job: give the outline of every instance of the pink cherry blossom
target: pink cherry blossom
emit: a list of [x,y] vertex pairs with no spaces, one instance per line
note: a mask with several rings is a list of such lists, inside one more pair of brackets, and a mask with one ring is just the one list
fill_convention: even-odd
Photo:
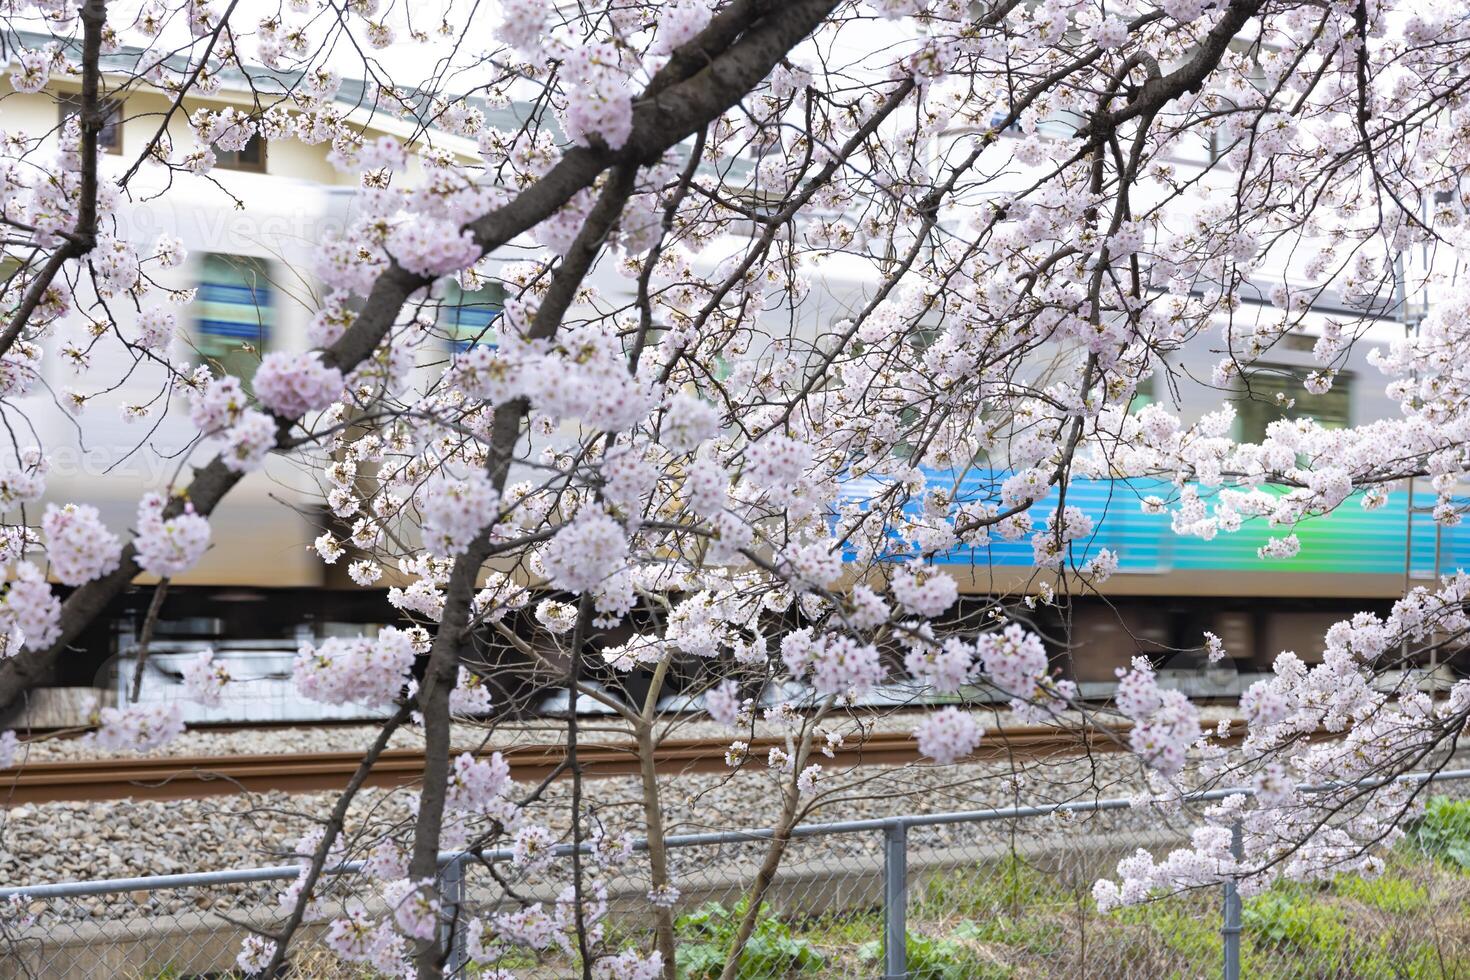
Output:
[[136,561],[144,571],[162,578],[172,578],[192,568],[203,555],[210,543],[210,526],[205,518],[194,513],[192,506],[186,503],[183,513],[167,519],[163,518],[165,502],[159,494],[147,494],[140,500],[134,544],[137,552]]
[[950,764],[968,756],[979,743],[984,733],[971,714],[953,706],[929,714],[914,730],[920,753],[943,765]]
[[265,355],[253,378],[252,385],[256,396],[263,405],[279,416],[286,418],[296,418],[309,411],[323,409],[339,397],[343,384],[342,372],[337,368],[328,366],[315,354],[298,355],[277,351]]
[[121,561],[122,542],[102,524],[98,510],[90,505],[68,504],[61,508],[53,504],[47,506],[42,522],[48,556],[53,572],[63,584],[78,586],[115,570]]
[[384,704],[398,697],[407,679],[415,657],[412,638],[405,632],[394,627],[383,627],[376,638],[354,638],[330,637],[318,646],[303,643],[294,664],[293,679],[298,691],[305,697],[331,704],[353,703]]
[[615,521],[604,512],[590,508],[580,511],[575,518],[560,529],[543,552],[542,558],[552,586],[574,592],[588,592],[621,568],[628,554],[628,542],[625,534]]

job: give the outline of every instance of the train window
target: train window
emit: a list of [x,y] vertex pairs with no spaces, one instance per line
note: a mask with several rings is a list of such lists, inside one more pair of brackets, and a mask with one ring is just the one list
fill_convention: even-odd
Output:
[[267,160],[266,153],[266,140],[258,135],[253,135],[241,150],[226,150],[218,147],[214,148],[216,165],[222,168],[265,173]]
[[269,347],[274,319],[274,300],[269,263],[261,258],[210,253],[203,256],[199,286],[195,301],[195,346],[217,374],[232,374],[247,380],[252,377],[261,357]]
[[[105,115],[105,121],[98,135],[98,147],[107,153],[118,154],[122,153],[122,103],[117,100],[105,100],[102,104]],[[82,97],[78,94],[61,96],[58,100],[58,122],[63,125],[70,118],[79,114],[82,108]]]
[[1158,393],[1161,386],[1158,372],[1140,382],[1128,404],[1128,412],[1136,413],[1158,400]]
[[[1085,121],[1083,116],[1069,110],[1064,110],[1053,115],[1038,120],[1035,130],[1039,136],[1054,139],[1067,139],[1077,132]],[[1009,108],[994,108],[988,120],[988,126],[992,129],[999,129],[1010,114]],[[1018,118],[999,131],[1022,137],[1025,132]]]
[[1322,662],[1325,632],[1337,622],[1346,617],[1346,613],[1322,611],[1277,611],[1267,615],[1265,626],[1265,649],[1273,660],[1280,651],[1292,650],[1304,663],[1313,664]]
[[449,343],[454,350],[461,351],[478,345],[496,346],[497,340],[495,325],[504,308],[507,292],[499,282],[489,281],[477,290],[467,291],[452,279],[446,282],[446,289],[440,308],[440,326],[446,333]]
[[929,326],[917,325],[909,331],[906,339],[913,350],[917,352],[923,352],[933,345],[941,337],[941,329],[936,326]]
[[[989,128],[995,129],[999,128],[1006,120],[1009,114],[1009,109],[997,108],[992,111],[989,121]],[[1016,134],[1020,134],[1022,129],[1018,120],[1014,120],[1001,131]]]
[[1283,419],[1311,418],[1326,429],[1346,428],[1350,421],[1352,376],[1345,372],[1337,375],[1330,390],[1317,395],[1309,391],[1303,385],[1311,369],[1282,365],[1260,365],[1249,373],[1247,381],[1239,386],[1233,400],[1237,415],[1238,439],[1244,442],[1258,443],[1263,440],[1270,423]]
[[1221,640],[1229,657],[1243,663],[1253,663],[1256,654],[1255,620],[1252,613],[1237,611],[1216,612],[1211,618],[1211,629]]
[[1118,668],[1127,668],[1135,656],[1158,657],[1169,649],[1170,629],[1168,614],[1165,610],[1141,605],[1080,605],[1074,610],[1069,637],[1069,666],[1073,679],[1081,683],[1111,684],[1116,681]]

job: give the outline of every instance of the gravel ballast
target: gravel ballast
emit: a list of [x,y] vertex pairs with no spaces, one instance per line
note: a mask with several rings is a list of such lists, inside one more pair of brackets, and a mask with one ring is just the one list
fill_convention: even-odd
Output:
[[[8,886],[292,864],[297,840],[324,819],[339,796],[335,792],[292,794],[272,792],[169,801],[129,800],[35,804],[0,809],[0,880]],[[935,813],[1131,796],[1148,788],[1137,761],[1122,753],[959,765],[847,766],[813,755],[825,767],[806,823]],[[660,777],[660,805],[669,835],[768,827],[776,815],[780,792],[763,759],[752,759],[738,772]],[[1122,811],[1070,822],[1051,816],[1025,822],[969,823],[911,830],[911,848],[959,847],[1007,833],[1033,836],[1048,828],[1092,836],[1122,828],[1177,831],[1182,842],[1197,814]],[[261,754],[360,749],[377,731],[371,726],[186,733],[171,748],[171,755]],[[585,827],[642,836],[642,787],[637,777],[619,776],[586,780],[582,787]],[[394,828],[400,840],[411,835],[414,795],[407,789],[362,790],[348,812],[348,833],[361,843]],[[74,919],[136,915],[144,899],[149,914],[210,906],[212,900],[197,894],[161,892],[151,896],[117,896],[68,900],[48,905],[46,915]],[[840,865],[846,856],[879,853],[882,834],[869,832],[798,843],[792,851]],[[525,815],[567,837],[571,782],[564,779],[546,786]],[[674,852],[673,871],[756,857],[764,844]],[[490,743],[560,741],[561,723],[501,724]],[[84,758],[83,745],[55,740],[31,747],[31,760]],[[731,730],[706,721],[689,721],[670,733],[674,737],[731,736]],[[913,712],[881,718],[880,729],[908,730],[917,719]],[[488,733],[468,724],[456,732],[458,745],[479,744]],[[626,734],[589,724],[580,738],[626,740]],[[419,747],[417,730],[406,730],[395,744],[404,748]],[[272,896],[281,885],[259,885],[233,891]],[[1224,708],[1210,712],[1228,718]]]
[[[293,863],[295,842],[329,812],[337,793],[287,794],[275,792],[192,800],[63,802],[13,807],[4,812],[0,840],[0,880],[13,885],[244,868]],[[1012,805],[1041,798],[1043,785],[1074,784],[1067,797],[1078,796],[1078,779],[1097,786],[1094,796],[1125,795],[1135,783],[1122,756],[1052,763],[1044,770],[1017,780],[998,765],[873,767],[832,773],[824,779],[830,799],[807,818],[807,823]],[[739,773],[685,775],[661,780],[662,807],[670,834],[767,827],[775,815],[777,793],[763,764]],[[637,834],[641,827],[641,785],[635,777],[609,777],[586,782],[582,788],[589,824]],[[357,795],[348,818],[349,831],[411,826],[411,792],[369,788]],[[122,895],[51,902],[46,912],[68,918],[136,915],[136,896]],[[878,852],[882,835],[866,832],[802,843],[794,848],[839,861],[846,855]],[[528,816],[564,834],[567,829],[569,782],[550,785]],[[919,832],[930,847],[974,838],[974,825],[956,825]],[[199,907],[198,895],[160,893],[148,901],[153,912]],[[713,854],[699,849],[674,853],[673,868],[705,866]],[[720,849],[719,860],[756,855],[762,844]]]

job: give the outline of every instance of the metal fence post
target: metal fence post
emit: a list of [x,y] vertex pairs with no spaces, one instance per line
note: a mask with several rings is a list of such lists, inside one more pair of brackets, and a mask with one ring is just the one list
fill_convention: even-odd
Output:
[[468,964],[465,924],[461,914],[464,900],[464,855],[455,855],[445,864],[442,874],[441,898],[446,921],[441,931],[441,946],[446,947],[447,955],[445,977],[458,978]]
[[[1223,888],[1223,923],[1221,931],[1223,942],[1223,980],[1239,980],[1241,973],[1240,943],[1242,930],[1242,904],[1236,885],[1234,875],[1225,881]],[[1244,856],[1240,821],[1236,820],[1232,824],[1231,854],[1238,861]]]
[[907,980],[906,943],[906,915],[907,895],[906,850],[907,824],[903,818],[896,818],[884,827],[884,980]]

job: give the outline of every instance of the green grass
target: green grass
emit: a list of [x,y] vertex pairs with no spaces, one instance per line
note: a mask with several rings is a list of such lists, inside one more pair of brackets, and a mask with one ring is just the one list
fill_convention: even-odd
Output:
[[[748,907],[743,900],[731,910],[714,901],[676,919],[675,929],[679,942],[676,952],[677,973],[681,980],[713,980],[720,977],[742,919]],[[758,913],[755,926],[740,955],[736,976],[740,980],[771,980],[820,970],[827,960],[809,939],[795,937],[789,924],[771,915],[768,907],[762,906]]]
[[1374,878],[1366,878],[1350,875],[1341,875],[1334,881],[1333,888],[1334,893],[1369,908],[1395,915],[1401,915],[1421,911],[1430,905],[1430,897],[1427,887],[1391,873]]
[[1055,922],[1038,916],[1022,916],[998,915],[981,920],[965,919],[957,926],[953,934],[956,938],[972,942],[1004,946],[1043,955],[1059,951],[1064,940],[1062,927]]
[[974,918],[1008,911],[1015,916],[1056,896],[1056,883],[1015,855],[1009,855],[1000,862],[975,871],[955,871],[929,878],[913,912],[920,917],[931,910],[962,918]]
[[[1010,980],[1014,972],[1005,964],[983,959],[974,948],[956,938],[940,938],[909,932],[906,936],[906,966],[909,980]],[[870,965],[876,974],[880,974],[884,953],[883,941],[872,941],[858,950],[859,961]]]
[[1302,889],[1288,886],[1276,889],[1245,902],[1243,918],[1246,933],[1258,944],[1278,946],[1297,952],[1333,956],[1347,944],[1348,932],[1339,909],[1315,900]]
[[[1203,889],[1103,915],[1078,881],[1066,882],[1014,856],[999,863],[935,875],[916,888],[908,911],[910,962],[916,977],[937,980],[958,976],[1029,980],[1059,976],[1144,975],[1184,979],[1217,974],[1222,961],[1221,898],[1218,888]],[[1242,954],[1244,975],[1321,980],[1348,976],[1365,980],[1470,980],[1470,892],[1470,882],[1454,862],[1427,861],[1421,842],[1427,835],[1389,855],[1386,872],[1375,879],[1343,874],[1328,883],[1281,884],[1244,902]],[[867,963],[880,958],[881,911],[872,909],[848,914],[833,913],[793,923],[793,934],[830,951],[868,937],[859,955]],[[1460,826],[1453,814],[1434,829]]]
[[883,932],[883,918],[880,910],[873,909],[848,911],[834,911],[811,917],[797,920],[793,924],[793,931],[823,949],[832,948],[857,947]]
[[1190,971],[1204,971],[1223,962],[1223,944],[1219,921],[1212,913],[1218,914],[1218,904],[1214,909],[1204,893],[1197,893],[1167,901],[1152,902],[1118,911],[1115,916],[1120,922],[1133,926],[1140,935],[1135,938],[1149,948],[1157,948],[1169,954],[1168,958]]
[[1427,802],[1424,814],[1411,826],[1407,838],[1409,846],[1440,861],[1451,865],[1466,873],[1470,873],[1470,801],[1454,800],[1438,795]]

